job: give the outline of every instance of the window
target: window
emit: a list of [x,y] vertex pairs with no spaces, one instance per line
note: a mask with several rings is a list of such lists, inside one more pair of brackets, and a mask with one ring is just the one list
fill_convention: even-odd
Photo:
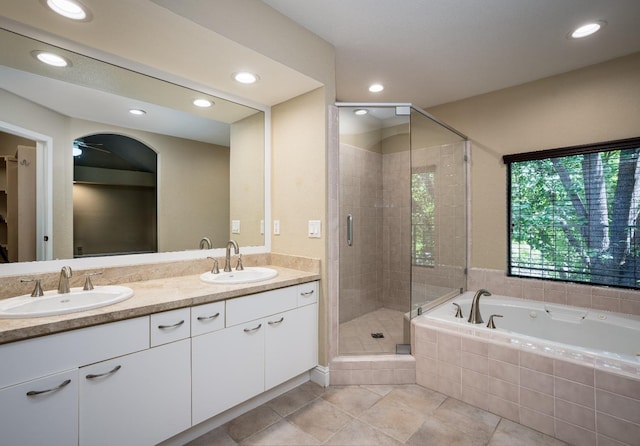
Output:
[[412,208],[412,264],[422,266],[434,266],[435,262],[434,254],[435,248],[435,216],[436,212],[435,201],[435,166],[414,167],[411,174]]
[[640,288],[640,220],[638,215],[640,204],[640,137],[626,140],[505,156],[504,160],[508,167],[509,190],[508,195],[509,227],[509,275],[636,288]]

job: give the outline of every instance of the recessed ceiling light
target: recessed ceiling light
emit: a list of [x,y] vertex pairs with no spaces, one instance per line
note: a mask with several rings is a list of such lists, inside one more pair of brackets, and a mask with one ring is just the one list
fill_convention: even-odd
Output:
[[204,98],[194,99],[193,103],[195,106],[205,108],[210,107],[214,104],[212,102]]
[[586,37],[591,35],[599,31],[607,23],[603,21],[593,21],[595,22],[588,23],[577,28],[569,36],[574,39],[578,39]]
[[144,115],[146,114],[146,111],[141,109],[130,109],[129,112],[130,113],[137,116]]
[[357,115],[365,115],[369,112],[365,109],[356,109],[355,111],[354,109],[354,114]]
[[71,65],[71,62],[67,59],[59,55],[52,53],[44,51],[33,51],[32,54],[35,57],[40,61],[48,65],[56,67],[66,67]]
[[237,72],[233,74],[233,78],[238,82],[245,84],[252,84],[256,82],[259,78],[257,75],[250,72],[243,71],[241,72]]
[[73,20],[83,21],[87,21],[91,19],[91,16],[88,9],[78,1],[74,0],[46,0],[46,5],[53,11],[60,15]]
[[384,86],[381,84],[376,83],[369,86],[369,91],[373,93],[377,93],[382,91],[384,90]]

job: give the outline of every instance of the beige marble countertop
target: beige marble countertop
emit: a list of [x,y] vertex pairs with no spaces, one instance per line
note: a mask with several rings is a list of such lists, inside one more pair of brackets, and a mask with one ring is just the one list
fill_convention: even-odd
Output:
[[278,275],[272,279],[255,283],[231,285],[208,284],[200,281],[199,274],[119,284],[133,289],[134,295],[126,301],[96,309],[62,315],[34,318],[0,319],[0,344],[111,322],[147,315],[154,313],[229,299],[321,279],[319,274],[302,271],[271,265],[265,265],[278,271]]

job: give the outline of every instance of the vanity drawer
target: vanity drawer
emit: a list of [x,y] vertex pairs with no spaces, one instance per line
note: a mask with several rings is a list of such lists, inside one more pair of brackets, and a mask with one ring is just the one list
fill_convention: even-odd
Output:
[[187,338],[190,336],[190,325],[191,317],[189,308],[183,308],[175,310],[150,315],[150,342],[152,347],[168,343]]
[[226,304],[226,327],[232,326],[289,310],[297,307],[297,288],[293,286],[228,300]]
[[195,336],[219,330],[225,327],[225,302],[223,301],[191,307],[191,335]]
[[318,281],[312,282],[301,284],[297,286],[297,303],[298,307],[318,302]]
[[37,338],[0,345],[0,388],[70,369],[149,348],[149,317],[138,318],[121,321],[49,335]]

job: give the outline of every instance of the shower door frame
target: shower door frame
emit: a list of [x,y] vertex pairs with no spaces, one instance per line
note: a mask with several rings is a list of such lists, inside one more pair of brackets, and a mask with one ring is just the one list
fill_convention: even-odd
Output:
[[[335,105],[329,107],[328,118],[328,156],[327,160],[328,170],[328,206],[329,220],[331,224],[331,236],[328,241],[328,262],[327,275],[328,279],[327,326],[327,352],[329,364],[336,359],[362,358],[362,356],[346,355],[340,355],[339,348],[339,304],[340,264],[339,257],[341,240],[340,235],[340,210],[339,195],[340,191],[339,150],[340,137],[339,126],[339,109],[345,107],[369,108],[380,107],[406,107],[417,112],[460,137],[465,142],[465,159],[469,157],[469,137],[425,111],[411,103],[399,102],[336,102]],[[467,195],[466,204],[468,209],[469,193],[469,162],[467,162],[465,175],[467,179],[466,191]],[[468,246],[470,242],[469,225],[467,221],[467,242],[466,265],[469,264],[469,251]],[[390,352],[388,355],[377,354],[373,356],[385,357],[397,356]],[[467,209],[467,220],[469,215]]]

